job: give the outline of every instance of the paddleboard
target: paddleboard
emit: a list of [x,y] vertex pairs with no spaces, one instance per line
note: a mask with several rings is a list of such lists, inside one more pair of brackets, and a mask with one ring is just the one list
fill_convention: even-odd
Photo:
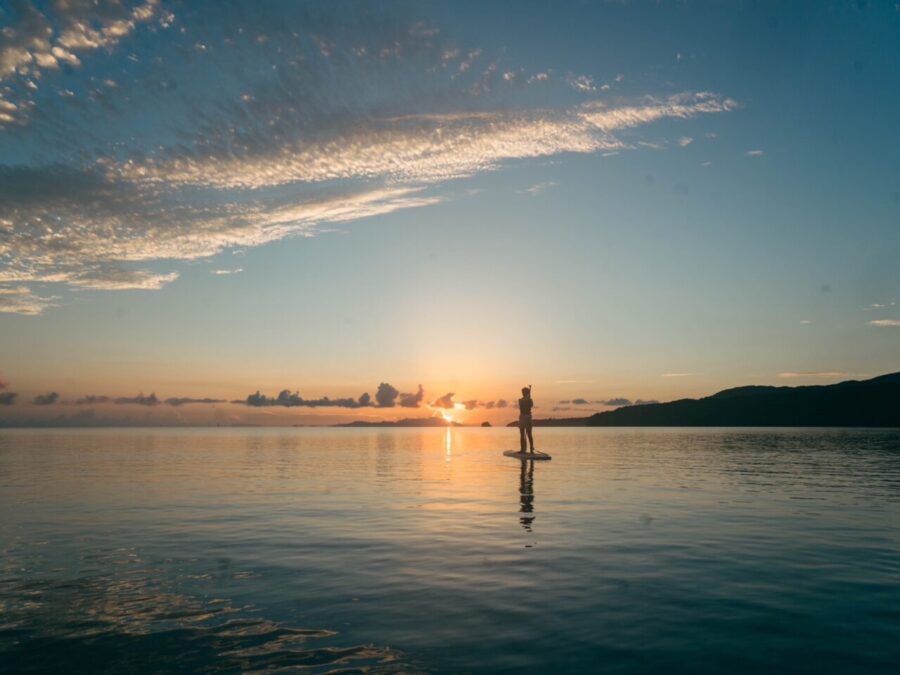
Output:
[[538,451],[532,452],[524,452],[512,450],[503,451],[503,455],[508,457],[526,460],[551,460],[551,455]]

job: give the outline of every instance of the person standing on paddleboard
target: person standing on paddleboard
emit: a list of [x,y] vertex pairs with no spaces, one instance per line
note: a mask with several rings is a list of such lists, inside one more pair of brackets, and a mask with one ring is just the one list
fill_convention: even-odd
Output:
[[533,401],[531,397],[531,385],[522,388],[522,397],[518,399],[519,413],[520,447],[522,453],[526,453],[526,433],[532,454],[535,450],[532,429],[533,422],[532,415]]

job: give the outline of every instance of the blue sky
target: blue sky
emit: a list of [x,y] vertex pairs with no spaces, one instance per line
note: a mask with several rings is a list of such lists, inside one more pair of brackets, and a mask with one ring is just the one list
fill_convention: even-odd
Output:
[[[513,399],[520,385],[531,382],[543,413],[608,409],[604,403],[574,406],[559,401],[668,400],[747,383],[809,384],[876,375],[900,367],[900,168],[900,40],[900,12],[894,3],[634,2],[560,3],[159,3],[0,2],[0,379],[16,396],[0,415],[16,419],[76,414],[63,406],[89,395],[129,398],[139,393],[227,401],[289,389],[310,400],[357,396],[389,381],[402,393],[426,391],[417,410],[323,407],[253,409],[236,404],[98,407],[97,419],[246,420],[280,423],[436,412],[427,404],[452,391],[455,401]],[[505,413],[481,405],[459,418],[502,420]],[[52,406],[34,406],[34,396],[59,392]]]

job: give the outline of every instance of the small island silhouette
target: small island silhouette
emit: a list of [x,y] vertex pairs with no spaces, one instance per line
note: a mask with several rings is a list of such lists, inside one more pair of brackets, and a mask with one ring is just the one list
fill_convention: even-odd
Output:
[[[724,390],[710,396],[698,399],[683,399],[670,402],[627,406],[581,418],[535,419],[534,426],[761,426],[784,427],[818,426],[827,427],[900,427],[900,371],[861,381],[852,380],[830,385],[790,386],[745,386]],[[515,421],[506,426],[517,426]]]
[[397,420],[385,420],[381,421],[375,420],[359,420],[347,423],[332,425],[338,427],[433,427],[464,426],[459,423],[449,421],[441,417],[429,417],[427,418],[405,418]]

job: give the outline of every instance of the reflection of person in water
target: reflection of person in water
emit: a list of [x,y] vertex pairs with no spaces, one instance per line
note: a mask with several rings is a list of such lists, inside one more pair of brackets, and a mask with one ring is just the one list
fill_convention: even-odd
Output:
[[520,514],[520,522],[523,528],[528,532],[532,531],[531,525],[535,517],[532,513],[534,509],[534,495],[533,491],[534,479],[534,461],[522,461],[520,475]]
[[518,401],[519,413],[520,447],[522,453],[526,452],[526,433],[532,454],[535,450],[532,429],[532,415],[533,401],[531,397],[531,387],[530,385],[521,389],[523,395]]

